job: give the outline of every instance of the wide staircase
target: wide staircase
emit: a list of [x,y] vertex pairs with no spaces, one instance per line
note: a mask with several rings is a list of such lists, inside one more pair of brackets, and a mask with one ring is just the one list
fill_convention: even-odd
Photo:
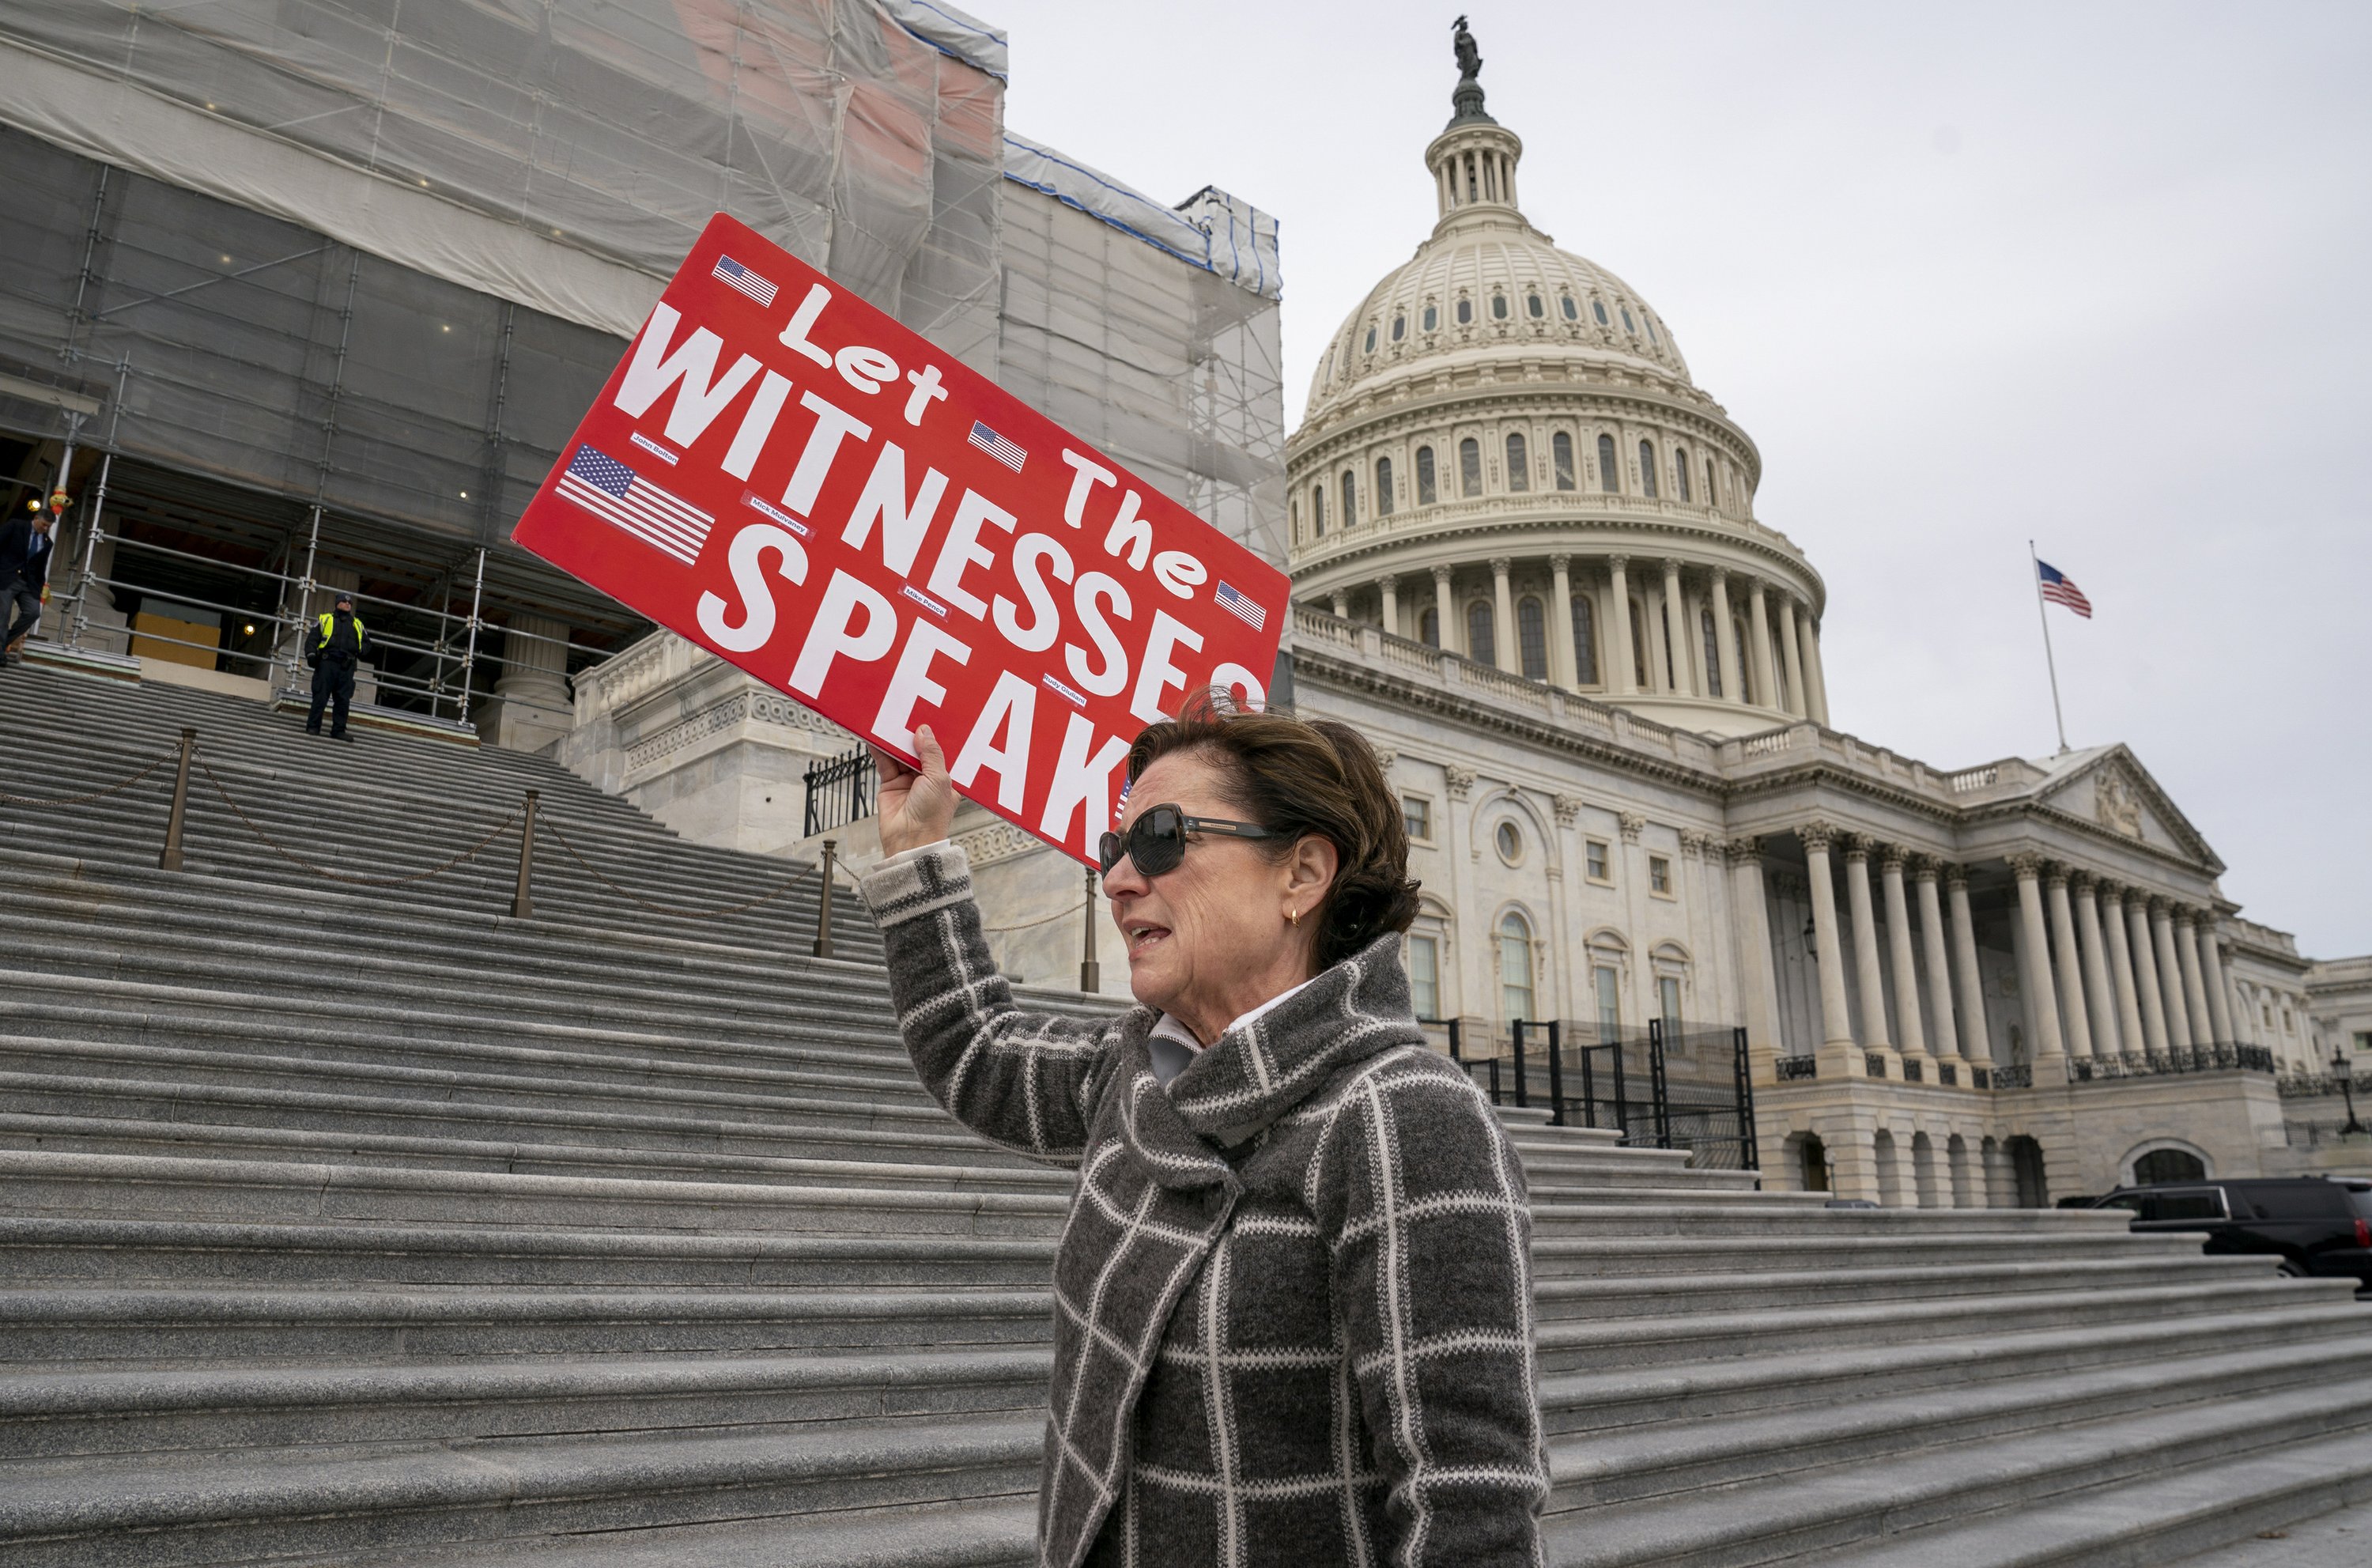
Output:
[[[921,1094],[894,1036],[876,935],[844,887],[832,906],[838,958],[808,957],[820,911],[813,875],[780,892],[791,865],[687,844],[541,759],[364,731],[349,748],[242,701],[18,667],[0,671],[0,794],[53,799],[95,794],[166,755],[184,724],[201,732],[179,872],[157,869],[173,766],[85,804],[0,807],[0,1560],[16,1568],[101,1564],[534,1565],[538,1568],[937,1568],[1029,1562],[1051,1310],[1046,1285],[1068,1181],[982,1145]],[[2340,1284],[2292,1281],[2098,1214],[1843,1210],[1509,1111],[1535,1193],[1544,1403],[1552,1433],[1554,1564],[2157,1563],[2372,1495],[2372,1312]],[[541,796],[532,918],[510,917],[525,790]],[[415,878],[501,827],[473,859]]]

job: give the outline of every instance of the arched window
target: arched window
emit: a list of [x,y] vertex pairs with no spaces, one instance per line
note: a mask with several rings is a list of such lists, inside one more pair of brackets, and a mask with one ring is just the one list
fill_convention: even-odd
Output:
[[1423,331],[1429,332],[1436,331],[1438,323],[1437,306],[1428,303],[1424,308],[1421,320]]
[[1576,466],[1573,440],[1569,433],[1560,431],[1553,434],[1552,445],[1554,487],[1560,491],[1574,491],[1576,487]]
[[1701,610],[1701,624],[1703,661],[1708,696],[1717,699],[1724,697],[1715,622],[1710,609]]
[[1536,680],[1547,680],[1549,673],[1544,613],[1541,601],[1536,597],[1527,595],[1517,603],[1517,613],[1521,670],[1526,678]]
[[1482,489],[1482,469],[1478,441],[1471,436],[1461,440],[1459,447],[1459,473],[1461,496],[1475,497],[1481,495]]
[[1560,296],[1561,309],[1564,319],[1570,321],[1578,319],[1576,303],[1570,295]]
[[1599,684],[1591,599],[1587,594],[1576,592],[1570,598],[1576,684],[1587,687]]
[[2148,1152],[2135,1160],[2134,1167],[2134,1185],[2143,1185],[2205,1180],[2207,1173],[2204,1163],[2198,1156],[2180,1149],[2163,1148]]
[[1355,475],[1349,471],[1341,474],[1342,526],[1347,528],[1355,527],[1358,519]]
[[1456,303],[1456,316],[1458,323],[1461,325],[1471,324],[1472,318],[1472,301],[1469,298],[1461,297]]
[[1747,621],[1741,614],[1733,613],[1733,643],[1741,651],[1739,677],[1742,689],[1738,699],[1751,705],[1762,703],[1762,696],[1755,688],[1750,657],[1751,643],[1747,631]]
[[1638,450],[1644,494],[1650,499],[1658,495],[1656,473],[1656,464],[1651,442],[1643,439],[1639,442]]
[[1770,664],[1773,690],[1771,695],[1773,705],[1785,708],[1789,705],[1790,700],[1782,644],[1776,628],[1773,628],[1771,634]]
[[1597,322],[1602,327],[1610,324],[1607,310],[1602,301],[1592,300],[1592,308]]
[[1395,504],[1391,460],[1388,456],[1377,459],[1374,494],[1376,514],[1380,517],[1393,514]]
[[1685,503],[1692,500],[1688,454],[1685,447],[1676,448],[1675,460],[1675,471],[1678,499]]
[[1637,330],[1626,304],[1619,308],[1622,323],[1626,331],[1635,334]]
[[1531,931],[1529,923],[1519,912],[1510,911],[1503,917],[1498,933],[1500,982],[1502,989],[1503,1012],[1506,1021],[1529,1020],[1535,1016]]
[[1510,433],[1506,439],[1506,473],[1509,492],[1529,492],[1529,462],[1526,438],[1519,433]]
[[1439,617],[1436,610],[1429,608],[1422,610],[1419,619],[1420,640],[1427,645],[1437,648],[1441,645]]
[[1436,504],[1437,497],[1435,458],[1433,449],[1429,445],[1418,447],[1415,457],[1417,501],[1420,505]]
[[1467,656],[1477,664],[1496,664],[1495,641],[1492,607],[1488,600],[1477,599],[1470,603],[1467,613]]
[[1406,320],[1404,313],[1396,313],[1392,320],[1390,334],[1391,342],[1398,343],[1402,341],[1405,335]]
[[1651,343],[1660,347],[1652,318],[1643,311],[1642,318],[1646,334]]
[[1325,493],[1322,483],[1313,486],[1310,497],[1312,531],[1313,537],[1322,537],[1325,532]]
[[1609,494],[1618,493],[1620,489],[1620,477],[1617,464],[1615,444],[1610,436],[1602,434],[1597,439],[1598,458],[1602,491]]
[[1645,620],[1644,602],[1634,597],[1630,601],[1630,627],[1635,691],[1648,692],[1654,690],[1649,675]]
[[1299,497],[1290,497],[1289,502],[1290,520],[1294,538],[1297,543],[1302,537],[1302,519]]
[[1372,354],[1375,350],[1377,340],[1377,327],[1370,322],[1365,336],[1363,352]]
[[1707,505],[1717,507],[1721,502],[1717,484],[1717,474],[1715,462],[1711,456],[1704,459],[1704,478]]
[[1508,314],[1508,308],[1505,294],[1494,293],[1492,297],[1492,313],[1494,319],[1506,319]]
[[1545,314],[1544,303],[1537,293],[1529,293],[1527,296],[1527,306],[1529,317],[1536,319],[1542,319]]

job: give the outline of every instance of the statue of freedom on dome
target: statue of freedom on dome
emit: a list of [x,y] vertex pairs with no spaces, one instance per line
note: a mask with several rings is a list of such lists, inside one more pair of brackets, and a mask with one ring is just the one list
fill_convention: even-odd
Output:
[[1482,59],[1476,41],[1468,27],[1467,17],[1461,14],[1453,24],[1453,42],[1457,62],[1460,69],[1462,81],[1478,80]]

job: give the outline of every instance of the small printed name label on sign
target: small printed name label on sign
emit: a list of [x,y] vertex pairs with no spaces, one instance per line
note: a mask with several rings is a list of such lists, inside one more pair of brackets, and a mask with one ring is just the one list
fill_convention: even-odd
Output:
[[1029,407],[727,215],[715,216],[514,530],[516,542],[887,749],[913,760],[915,726],[932,726],[962,793],[1086,863],[1115,815],[1129,741],[1193,691],[1218,686],[1258,704],[1274,661],[1287,601],[1284,575]]

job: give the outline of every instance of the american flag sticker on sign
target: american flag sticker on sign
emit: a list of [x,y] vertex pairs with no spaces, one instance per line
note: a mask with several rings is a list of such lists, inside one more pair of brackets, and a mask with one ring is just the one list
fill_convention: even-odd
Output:
[[1235,615],[1256,632],[1263,629],[1266,618],[1265,608],[1223,580],[1216,584],[1214,597],[1215,604]]
[[687,504],[639,475],[631,468],[589,445],[580,446],[555,488],[558,494],[685,564],[690,566],[696,559],[714,521],[711,515]]
[[720,256],[713,269],[712,275],[763,307],[771,307],[778,292],[778,285],[727,256]]
[[975,421],[969,436],[971,443],[979,447],[1017,473],[1021,471],[1027,457],[1026,451],[1017,444],[999,435],[983,422]]

